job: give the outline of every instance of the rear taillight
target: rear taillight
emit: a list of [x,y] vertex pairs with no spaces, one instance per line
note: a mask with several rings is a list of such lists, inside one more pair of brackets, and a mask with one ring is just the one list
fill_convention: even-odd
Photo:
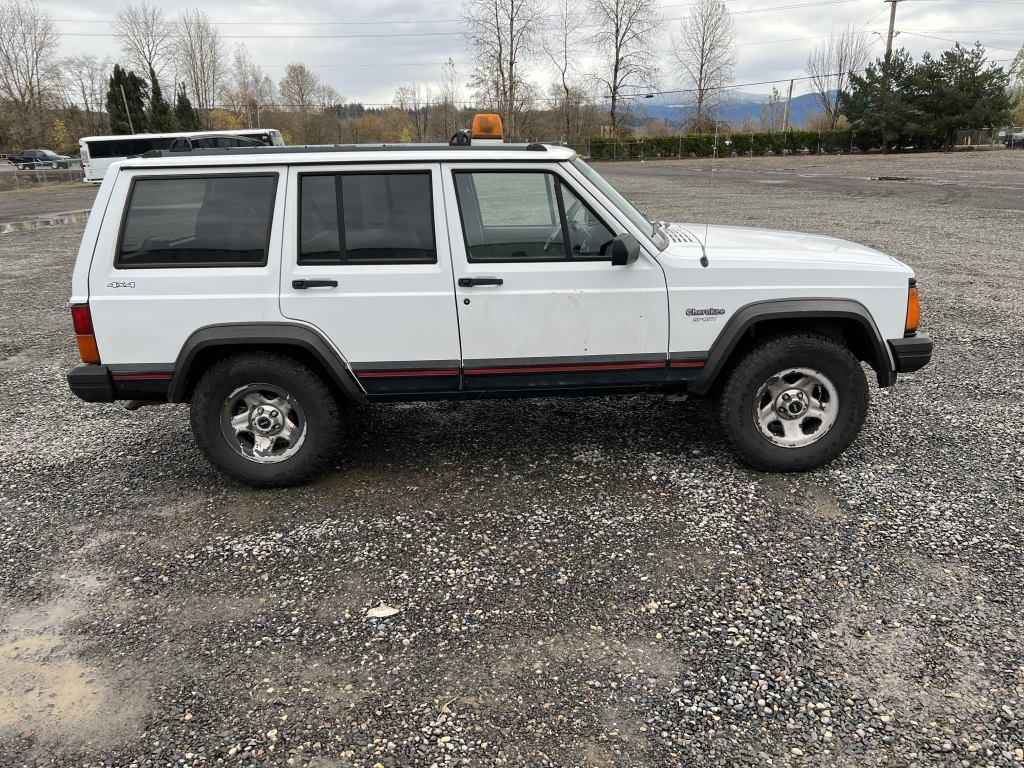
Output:
[[905,322],[905,335],[909,336],[915,334],[919,326],[921,313],[918,289],[916,285],[916,281],[912,281],[909,286],[906,317]]
[[100,363],[100,358],[94,332],[90,309],[88,304],[77,304],[71,306],[71,314],[80,358],[83,363]]

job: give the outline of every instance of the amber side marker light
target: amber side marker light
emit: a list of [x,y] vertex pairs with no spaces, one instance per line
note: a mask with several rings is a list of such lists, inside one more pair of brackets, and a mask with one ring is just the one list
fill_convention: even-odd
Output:
[[921,312],[920,308],[919,293],[916,283],[911,283],[909,288],[905,327],[905,335],[913,335],[917,330],[919,325]]
[[496,114],[476,114],[473,119],[471,130],[473,139],[493,139],[502,140],[503,136],[503,128],[500,116]]
[[100,359],[92,322],[90,309],[88,304],[71,305],[71,314],[80,358],[83,363],[99,363]]

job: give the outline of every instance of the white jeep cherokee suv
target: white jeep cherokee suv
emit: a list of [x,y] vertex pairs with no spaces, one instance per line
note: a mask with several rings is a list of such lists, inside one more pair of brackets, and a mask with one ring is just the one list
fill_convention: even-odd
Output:
[[828,462],[852,443],[864,420],[869,395],[861,360],[869,363],[882,387],[929,362],[933,343],[916,332],[919,311],[913,271],[884,253],[833,238],[755,229],[650,222],[569,148],[506,144],[493,146],[260,147],[156,154],[111,165],[99,189],[74,267],[71,309],[82,362],[67,375],[72,391],[86,401],[190,402],[194,436],[214,465],[247,483],[266,486],[300,482],[317,472],[334,454],[344,402],[618,393],[648,391],[720,397],[723,430],[743,461],[764,470],[803,470]]

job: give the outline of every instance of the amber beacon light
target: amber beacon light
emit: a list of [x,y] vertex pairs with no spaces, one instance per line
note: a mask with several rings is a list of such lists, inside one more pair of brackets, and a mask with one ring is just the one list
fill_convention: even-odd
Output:
[[503,137],[503,128],[500,116],[496,114],[476,114],[473,119],[471,131],[473,140],[482,139],[494,139],[501,141]]

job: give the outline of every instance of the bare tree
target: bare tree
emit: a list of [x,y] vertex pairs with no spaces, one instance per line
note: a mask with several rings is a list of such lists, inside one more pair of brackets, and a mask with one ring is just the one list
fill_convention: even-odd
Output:
[[430,89],[417,83],[400,86],[395,92],[393,103],[399,109],[406,112],[413,128],[414,137],[416,142],[424,142],[429,125],[431,97]]
[[218,29],[211,24],[203,11],[195,9],[184,11],[179,15],[176,28],[175,51],[179,75],[190,93],[193,103],[206,125],[210,126],[210,113],[224,87],[228,69],[225,45]]
[[539,0],[466,0],[461,7],[467,43],[478,63],[471,79],[481,102],[497,109],[506,119],[506,132],[510,138],[518,135],[517,121],[525,111],[532,94],[525,77],[525,69],[534,53],[536,41],[542,19],[542,11]]
[[689,17],[680,21],[677,31],[673,34],[671,54],[676,70],[687,88],[693,91],[694,112],[691,121],[691,128],[699,133],[714,124],[714,111],[727,97],[724,87],[733,81],[736,62],[736,25],[723,0],[698,0]]
[[653,84],[657,71],[653,49],[657,42],[660,19],[657,0],[589,0],[592,22],[596,28],[593,39],[601,60],[601,70],[593,76],[610,102],[610,117],[612,133],[617,134],[619,104],[625,90],[632,88],[646,88]]
[[17,140],[22,142],[41,143],[47,127],[43,111],[58,99],[61,82],[57,52],[59,44],[59,33],[50,15],[31,0],[10,0],[0,4],[0,102],[7,101],[13,108],[11,118]]
[[863,70],[869,58],[869,37],[865,31],[848,25],[843,32],[830,35],[824,43],[812,51],[807,60],[807,71],[811,78],[811,86],[825,114],[826,123],[830,130],[836,130],[839,118],[839,94],[847,87],[850,73]]
[[450,57],[442,67],[442,75],[434,106],[440,137],[447,140],[462,127],[460,123],[460,104],[461,88],[454,60]]
[[322,82],[317,74],[298,61],[287,65],[278,86],[281,105],[295,116],[297,133],[303,143],[322,143],[327,140],[328,123],[325,119],[327,112],[333,109],[341,102],[341,98],[333,87]]
[[84,55],[62,59],[61,65],[64,83],[65,99],[81,109],[83,127],[89,134],[98,135],[106,130],[105,100],[113,62],[110,57],[100,58],[93,55]]
[[555,71],[556,79],[550,90],[559,113],[560,131],[565,139],[576,138],[582,129],[581,122],[584,93],[581,88],[576,64],[579,59],[580,49],[583,41],[581,8],[579,0],[559,0],[550,16],[550,22],[542,42],[545,54]]
[[1015,97],[1016,103],[1014,110],[1014,119],[1020,122],[1024,122],[1024,45],[1018,53],[1017,53],[1012,63],[1009,71],[1011,78],[1011,87],[1012,91],[1011,96]]
[[771,95],[766,103],[762,106],[760,122],[760,129],[769,133],[782,131],[784,127],[785,109],[781,94],[777,88],[773,86]]
[[249,127],[261,127],[261,110],[272,104],[274,96],[273,82],[252,59],[245,45],[240,43],[234,49],[229,76],[229,84],[225,92],[227,103],[238,114],[244,113]]
[[166,19],[161,8],[143,1],[136,5],[129,5],[117,14],[114,24],[114,30],[120,40],[125,64],[140,75],[145,76],[152,70],[159,78],[163,78],[166,70],[174,64],[174,46],[175,30],[174,25]]

